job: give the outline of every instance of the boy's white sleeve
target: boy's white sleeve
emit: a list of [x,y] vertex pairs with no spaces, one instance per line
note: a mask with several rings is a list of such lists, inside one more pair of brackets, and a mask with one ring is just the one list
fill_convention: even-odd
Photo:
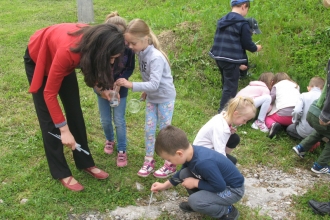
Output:
[[295,108],[293,109],[292,116],[292,122],[294,123],[298,123],[300,120],[302,116],[303,112],[304,105],[303,98],[303,94],[301,94],[298,101],[297,102]]

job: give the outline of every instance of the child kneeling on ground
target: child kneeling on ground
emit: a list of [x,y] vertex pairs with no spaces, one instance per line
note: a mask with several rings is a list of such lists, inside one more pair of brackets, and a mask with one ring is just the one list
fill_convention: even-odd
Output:
[[213,150],[199,146],[194,146],[190,144],[184,131],[171,125],[168,125],[160,131],[156,139],[155,150],[158,155],[176,165],[182,164],[182,168],[171,178],[164,183],[155,182],[151,187],[151,191],[156,192],[167,189],[180,183],[186,188],[189,194],[188,202],[182,202],[179,206],[184,212],[197,212],[208,215],[214,218],[218,218],[222,220],[227,219],[238,219],[240,212],[232,205],[239,201],[244,196],[244,177],[230,160],[223,155]]

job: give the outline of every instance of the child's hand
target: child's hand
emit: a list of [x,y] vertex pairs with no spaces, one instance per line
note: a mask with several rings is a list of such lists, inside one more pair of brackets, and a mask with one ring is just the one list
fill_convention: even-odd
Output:
[[198,186],[199,180],[195,178],[189,177],[187,178],[185,178],[181,184],[183,184],[181,185],[188,189],[191,189],[198,188]]
[[262,48],[262,46],[260,45],[256,45],[257,47],[257,51],[255,52],[259,52]]
[[151,191],[157,193],[159,191],[165,190],[164,189],[164,184],[163,183],[155,182],[156,183],[152,184],[151,189]]
[[130,82],[124,78],[119,78],[115,83],[117,84],[115,85],[122,86],[123,86],[127,88],[132,88],[133,86],[132,82]]
[[243,65],[240,65],[239,69],[243,71],[247,69],[248,67],[247,66],[242,64]]
[[140,99],[141,101],[145,101],[147,96],[147,95],[144,91],[141,95]]
[[326,123],[324,122],[320,119],[319,120],[320,125],[326,126],[330,124],[330,121]]

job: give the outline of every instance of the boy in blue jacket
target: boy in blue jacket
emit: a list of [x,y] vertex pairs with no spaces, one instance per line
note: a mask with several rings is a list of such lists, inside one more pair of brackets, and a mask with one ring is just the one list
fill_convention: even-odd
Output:
[[223,220],[233,219],[234,220],[238,219],[240,212],[232,205],[239,201],[244,196],[244,177],[230,160],[221,154],[213,150],[199,146],[191,146],[184,131],[171,125],[168,125],[160,131],[156,139],[155,150],[158,155],[176,165],[182,164],[182,168],[171,178],[164,183],[155,182],[151,187],[151,191],[156,192],[167,189],[180,183],[186,188],[189,194],[188,202],[183,202],[179,205],[182,210],[186,212],[198,212],[216,218]]
[[247,63],[247,57],[246,50],[253,52],[257,52],[262,49],[261,45],[254,44],[251,37],[251,32],[249,22],[244,18],[247,14],[250,7],[250,0],[231,0],[232,11],[220,19],[218,21],[213,45],[209,53],[212,58],[216,60],[217,65],[220,71],[222,78],[222,96],[218,113],[220,113],[224,108],[229,99],[235,97],[238,87],[238,83],[240,75],[240,64]]

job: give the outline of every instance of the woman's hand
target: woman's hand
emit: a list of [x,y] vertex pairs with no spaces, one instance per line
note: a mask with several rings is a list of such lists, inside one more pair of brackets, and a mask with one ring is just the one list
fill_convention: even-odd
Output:
[[61,138],[62,144],[72,149],[72,150],[76,150],[75,149],[76,142],[68,127],[68,125],[66,125],[60,128],[61,135]]

